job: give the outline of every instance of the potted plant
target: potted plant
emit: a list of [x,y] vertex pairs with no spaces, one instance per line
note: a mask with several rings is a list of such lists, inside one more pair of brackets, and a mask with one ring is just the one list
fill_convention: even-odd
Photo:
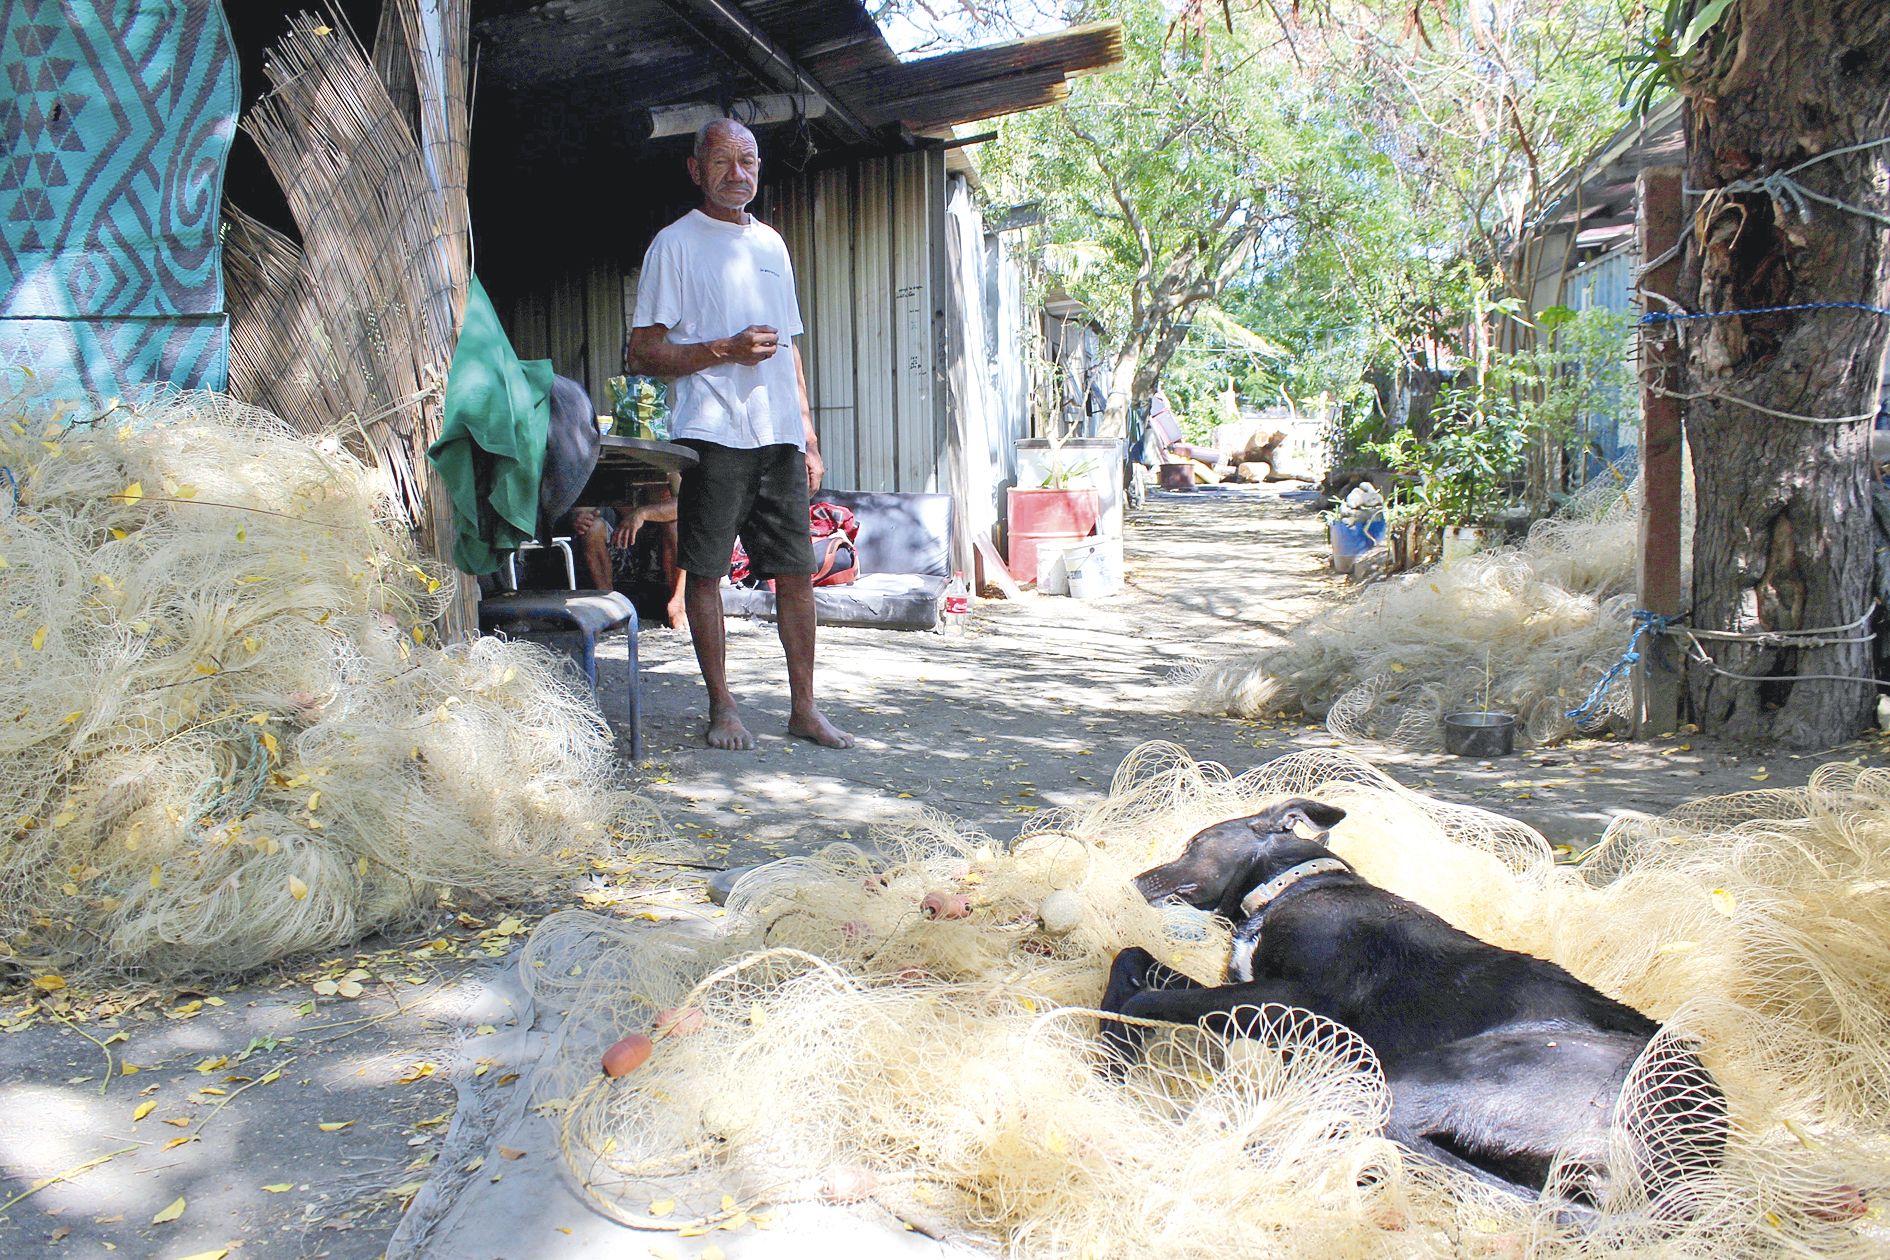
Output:
[[1423,474],[1427,496],[1443,532],[1443,558],[1446,562],[1482,548],[1487,543],[1491,518],[1508,502],[1510,484],[1525,462],[1529,425],[1508,398],[1487,403],[1476,390],[1452,391],[1440,398],[1442,417],[1425,445]]
[[[1397,518],[1408,535],[1436,527],[1442,534],[1442,556],[1446,562],[1481,548],[1488,539],[1490,518],[1508,503],[1510,483],[1525,461],[1530,425],[1513,402],[1470,386],[1441,392],[1433,412],[1434,428],[1422,441],[1409,429],[1402,429],[1385,440],[1362,448],[1399,473],[1411,476],[1416,483],[1408,496],[1394,493]],[[1420,550],[1410,537],[1402,547],[1408,556]],[[1394,570],[1399,546],[1394,543]]]

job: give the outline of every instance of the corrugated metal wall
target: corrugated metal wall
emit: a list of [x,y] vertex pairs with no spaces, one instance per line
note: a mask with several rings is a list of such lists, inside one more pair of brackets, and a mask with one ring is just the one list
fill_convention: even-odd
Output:
[[552,359],[555,371],[581,381],[600,412],[609,408],[605,380],[622,372],[622,349],[626,330],[623,312],[623,276],[621,266],[614,259],[593,261],[544,280],[540,287],[516,295],[506,329],[521,359]]
[[1575,310],[1603,309],[1627,314],[1634,311],[1635,304],[1632,288],[1634,253],[1633,247],[1621,247],[1590,262],[1572,272],[1569,278],[1566,304]]
[[[1581,444],[1580,479],[1584,482],[1623,460],[1635,460],[1639,449],[1638,397],[1615,397],[1593,413],[1581,417]],[[1637,253],[1632,245],[1624,245],[1573,270],[1568,279],[1566,305],[1577,310],[1605,310],[1632,316],[1639,309],[1633,289],[1633,274]],[[1634,352],[1631,342],[1628,351],[1631,366]]]
[[809,393],[828,473],[826,484],[834,488],[882,491],[940,491],[945,489],[946,395],[940,376],[945,294],[943,224],[946,191],[943,151],[926,150],[796,177],[773,186],[762,214],[782,232],[793,258],[806,332],[801,346],[809,373]]

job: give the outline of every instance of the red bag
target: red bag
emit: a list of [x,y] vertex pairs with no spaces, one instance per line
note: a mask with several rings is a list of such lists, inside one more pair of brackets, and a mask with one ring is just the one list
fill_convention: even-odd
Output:
[[[812,579],[813,586],[828,586],[852,583],[859,575],[857,540],[859,526],[854,513],[846,507],[822,500],[809,505],[810,531],[816,563]],[[736,585],[754,587],[765,585],[772,590],[772,581],[764,583],[753,576],[749,557],[738,538],[733,547],[729,578]]]
[[859,526],[854,513],[846,507],[828,501],[810,503],[810,528],[816,559],[813,586],[827,586],[853,583],[859,575],[857,540]]

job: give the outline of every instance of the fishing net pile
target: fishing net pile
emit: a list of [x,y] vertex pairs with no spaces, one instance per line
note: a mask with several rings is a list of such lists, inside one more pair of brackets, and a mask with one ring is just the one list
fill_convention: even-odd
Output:
[[[881,833],[872,851],[843,844],[760,868],[735,886],[724,919],[653,927],[575,911],[542,922],[520,965],[535,1000],[564,1014],[562,1040],[537,1096],[560,1117],[569,1170],[601,1208],[631,1225],[688,1232],[737,1227],[769,1207],[804,1199],[845,1205],[986,1250],[1036,1257],[1763,1255],[1880,1255],[1889,1243],[1890,1147],[1882,1128],[1890,1065],[1890,772],[1827,767],[1805,791],[1752,794],[1614,828],[1586,873],[1556,864],[1538,833],[1494,814],[1426,799],[1342,752],[1299,753],[1237,777],[1166,745],[1147,745],[1123,764],[1109,796],[1092,808],[1050,816],[1007,850],[935,816]],[[1128,883],[1130,874],[1172,856],[1197,828],[1302,793],[1346,808],[1332,846],[1364,874],[1490,941],[1544,955],[1665,1022],[1616,1111],[1616,1182],[1593,1216],[1580,1222],[1422,1162],[1382,1136],[1388,1092],[1371,1051],[1345,1028],[1292,1008],[1266,1008],[1267,1038],[1226,1042],[1193,1028],[1153,1028],[1144,1061],[1119,1078],[1105,1069],[1095,1011],[1113,954],[1138,944],[1197,980],[1218,981],[1228,950],[1227,926],[1193,910],[1147,906]],[[1697,1042],[1730,1101],[1734,1134],[1722,1160],[1696,1126],[1665,1120],[1684,1081],[1673,1052]],[[1637,1178],[1650,1150],[1687,1170],[1658,1188]],[[598,1070],[605,1050],[633,1052],[612,1077]]]
[[[1576,734],[1577,722],[1569,717],[1620,657],[1631,633],[1638,484],[1604,474],[1555,516],[1536,523],[1521,544],[1483,552],[1369,586],[1357,599],[1317,615],[1293,630],[1283,647],[1206,666],[1194,677],[1190,703],[1199,710],[1252,718],[1299,713],[1323,721],[1340,737],[1424,749],[1441,748],[1444,713],[1486,709],[1515,714],[1525,740],[1552,744]],[[1624,672],[1610,682],[1581,725],[1590,732],[1629,724],[1630,684]]]
[[336,439],[297,435],[275,418],[214,395],[174,395],[145,404],[69,404],[16,392],[0,418],[0,783],[0,941],[21,964],[68,974],[137,968],[155,974],[245,971],[298,951],[329,948],[412,918],[446,893],[506,898],[648,829],[648,813],[615,782],[612,733],[548,652],[486,638],[442,650],[426,629],[447,593],[448,576],[416,558],[384,479],[347,454]]

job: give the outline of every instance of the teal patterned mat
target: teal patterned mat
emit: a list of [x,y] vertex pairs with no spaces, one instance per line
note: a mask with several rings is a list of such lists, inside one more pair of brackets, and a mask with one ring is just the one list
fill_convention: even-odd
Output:
[[221,389],[227,381],[228,342],[218,232],[223,176],[239,108],[236,54],[219,0],[0,0],[0,302],[0,367],[27,366],[55,390],[117,394],[158,383]]

